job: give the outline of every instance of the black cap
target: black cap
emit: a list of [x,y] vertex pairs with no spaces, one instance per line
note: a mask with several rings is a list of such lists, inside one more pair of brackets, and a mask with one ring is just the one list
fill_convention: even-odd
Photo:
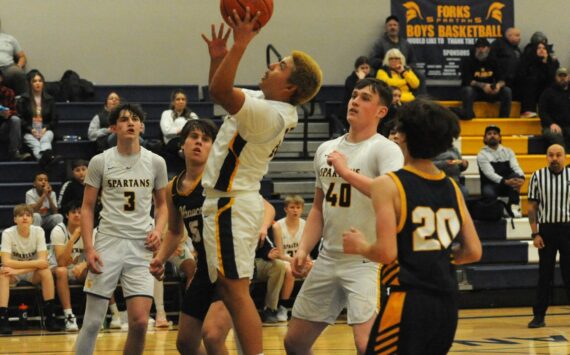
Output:
[[490,131],[495,131],[500,134],[501,132],[500,128],[498,126],[494,125],[490,125],[485,128],[485,135]]
[[387,23],[391,20],[393,20],[399,23],[400,22],[397,16],[393,15],[391,15],[386,18],[385,23]]
[[482,47],[489,47],[490,45],[489,41],[485,38],[479,38],[475,43],[475,48]]

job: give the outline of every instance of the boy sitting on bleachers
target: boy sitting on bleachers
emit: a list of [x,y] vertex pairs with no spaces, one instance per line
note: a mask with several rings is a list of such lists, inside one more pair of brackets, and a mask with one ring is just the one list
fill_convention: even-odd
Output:
[[33,183],[33,188],[27,191],[25,196],[26,204],[32,208],[33,214],[33,225],[42,227],[47,234],[59,223],[63,222],[63,216],[58,213],[58,208],[56,195],[49,182],[47,173],[41,171],[36,174]]
[[50,267],[56,279],[56,286],[59,299],[62,305],[64,314],[66,331],[78,331],[78,327],[76,322],[76,318],[72,310],[70,296],[69,282],[74,281],[83,284],[87,275],[87,264],[85,260],[83,244],[81,237],[80,225],[81,211],[81,201],[73,200],[63,208],[67,221],[67,225],[63,222],[56,225],[51,233],[51,246],[49,256]]
[[41,283],[42,293],[44,301],[44,312],[46,316],[45,324],[47,331],[59,331],[63,329],[55,317],[54,284],[52,275],[49,269],[47,248],[43,229],[32,225],[33,211],[29,205],[20,204],[14,207],[14,221],[16,225],[4,230],[2,234],[2,245],[1,249],[2,265],[0,269],[0,334],[11,334],[12,332],[9,322],[8,313],[8,307],[10,287],[21,281],[26,281],[35,284]]
[[[292,273],[290,261],[297,250],[305,225],[305,220],[301,218],[304,207],[304,199],[298,195],[287,195],[284,200],[284,209],[287,216],[274,223],[272,228],[276,247],[278,251],[278,258],[285,263],[286,272],[281,292],[280,303],[289,300],[293,291],[295,278]],[[278,319],[281,321],[287,321],[287,310],[281,303],[278,308]],[[306,264],[304,277],[308,274],[312,266],[312,260],[309,259]]]

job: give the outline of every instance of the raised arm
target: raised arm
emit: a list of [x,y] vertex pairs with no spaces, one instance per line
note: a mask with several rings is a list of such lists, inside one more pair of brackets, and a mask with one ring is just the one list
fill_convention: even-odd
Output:
[[246,14],[243,20],[234,12],[233,16],[228,18],[233,34],[234,43],[228,52],[226,46],[227,40],[229,36],[229,31],[224,35],[224,25],[222,24],[219,29],[218,34],[215,33],[215,26],[212,25],[212,38],[211,40],[202,34],[202,37],[208,45],[211,60],[210,67],[209,93],[213,101],[221,105],[228,113],[233,114],[237,113],[241,108],[245,100],[245,94],[239,89],[234,87],[234,82],[238,67],[242,57],[250,42],[258,32],[254,30],[257,18],[260,14],[251,15],[249,8],[247,8]]

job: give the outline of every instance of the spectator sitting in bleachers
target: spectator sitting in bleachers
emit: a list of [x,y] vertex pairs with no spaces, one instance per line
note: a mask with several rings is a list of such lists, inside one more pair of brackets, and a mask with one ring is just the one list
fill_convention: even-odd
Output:
[[344,90],[344,96],[341,108],[338,113],[338,123],[334,123],[337,125],[342,125],[342,126],[334,128],[335,132],[341,135],[347,132],[348,128],[348,123],[346,118],[347,114],[348,103],[352,95],[356,82],[366,77],[374,77],[376,72],[372,72],[369,58],[365,56],[360,56],[355,60],[354,69],[349,76],[345,79]]
[[50,238],[51,242],[51,246],[49,256],[50,267],[55,277],[57,293],[63,309],[65,322],[65,331],[78,331],[76,319],[72,309],[69,282],[72,281],[83,284],[86,278],[87,272],[87,264],[85,260],[83,244],[81,237],[80,223],[81,213],[81,201],[72,200],[64,207],[64,213],[67,220],[67,224],[62,222],[58,224],[52,229]]
[[10,160],[28,160],[32,156],[28,153],[21,153],[20,151],[22,139],[21,126],[21,119],[16,115],[15,98],[14,91],[5,85],[4,84],[4,75],[0,70],[0,140],[8,143],[8,152]]
[[102,110],[91,119],[88,129],[88,140],[97,142],[97,148],[99,152],[116,145],[116,137],[110,128],[109,115],[113,109],[119,105],[121,101],[119,95],[115,92],[111,92],[107,97],[105,104]]
[[481,185],[481,193],[484,200],[491,201],[500,197],[508,197],[508,205],[514,216],[515,217],[521,217],[520,198],[520,191],[525,179],[524,173],[521,169],[514,153],[510,148],[501,145],[500,127],[492,125],[486,127],[485,131],[484,142],[486,146],[481,149],[477,156],[477,161],[480,173]]
[[267,285],[263,311],[261,313],[261,318],[264,323],[275,323],[280,321],[278,318],[278,307],[280,295],[283,285],[286,267],[283,261],[279,259],[279,253],[274,244],[268,236],[268,234],[274,220],[275,214],[275,209],[268,201],[264,200],[264,213],[262,225],[259,232],[260,245],[257,247],[255,258],[255,266],[254,281],[267,282]]
[[26,89],[26,75],[24,70],[27,60],[26,56],[17,39],[10,35],[0,31],[0,70],[4,73],[6,81],[6,85],[12,89],[15,93],[17,95],[24,93]]
[[413,70],[406,65],[406,58],[399,49],[394,48],[389,50],[384,57],[383,66],[378,70],[376,75],[377,79],[387,82],[388,86],[400,88],[401,94],[401,102],[404,103],[412,101],[416,98],[415,97],[412,91],[416,89],[420,86],[420,80]]
[[392,102],[388,109],[388,113],[384,118],[380,120],[378,127],[378,133],[382,134],[383,136],[388,137],[390,133],[390,131],[394,126],[396,114],[398,110],[402,105],[401,98],[402,93],[399,87],[390,87],[392,94]]
[[385,32],[377,41],[374,45],[370,58],[372,67],[377,71],[382,65],[388,51],[394,48],[398,49],[404,56],[410,65],[415,64],[416,60],[412,47],[408,41],[404,37],[400,35],[399,19],[393,15],[389,15],[385,21]]
[[35,285],[41,283],[42,293],[44,302],[45,326],[48,331],[59,331],[63,329],[62,325],[57,321],[55,313],[55,302],[54,281],[49,268],[47,247],[43,229],[32,225],[32,218],[33,212],[30,206],[20,204],[14,207],[14,219],[15,225],[3,231],[2,235],[1,252],[2,265],[0,269],[0,334],[11,334],[12,332],[9,322],[8,308],[10,291],[10,286],[22,281],[26,281]]
[[[273,224],[273,235],[276,247],[278,251],[278,258],[284,262],[286,271],[280,298],[280,303],[277,310],[277,320],[286,322],[288,317],[287,310],[282,302],[289,300],[294,289],[295,276],[293,275],[290,262],[298,247],[302,236],[305,224],[305,220],[301,218],[304,207],[304,199],[298,195],[287,195],[284,200],[284,208],[286,216]],[[300,275],[303,279],[310,272],[313,262],[311,258],[307,258],[304,271],[304,275]]]
[[446,175],[450,177],[456,182],[462,193],[464,198],[468,197],[469,193],[465,185],[461,183],[460,176],[461,172],[465,171],[469,164],[467,160],[462,158],[460,151],[455,146],[451,146],[448,150],[440,154],[433,159],[434,165],[439,169],[445,172]]
[[568,72],[566,68],[561,67],[556,72],[555,81],[553,85],[542,93],[539,103],[539,108],[540,118],[544,136],[548,142],[548,146],[555,144],[559,144],[570,149],[570,98]]
[[79,159],[72,161],[71,165],[72,173],[72,179],[65,182],[62,186],[59,194],[58,203],[59,208],[62,209],[68,204],[72,201],[78,201],[81,206],[83,199],[85,184],[84,180],[87,172],[88,162],[82,159]]
[[187,106],[187,95],[181,88],[172,92],[171,97],[170,109],[167,110],[162,113],[160,121],[160,127],[165,146],[166,158],[169,167],[173,164],[177,165],[172,170],[180,170],[184,164],[184,160],[179,154],[181,141],[178,135],[188,120],[200,118]]
[[551,55],[545,42],[539,42],[535,44],[530,44],[525,49],[520,61],[517,77],[517,90],[520,94],[521,106],[521,117],[524,118],[536,117],[537,105],[539,98],[543,91],[551,85],[554,79],[555,73],[559,66],[558,60]]
[[22,121],[23,140],[31,150],[33,155],[40,163],[44,167],[59,159],[60,157],[55,156],[52,150],[52,142],[54,138],[54,130],[57,124],[57,116],[54,98],[50,96],[45,92],[44,87],[45,80],[43,74],[37,70],[32,70],[27,75],[29,87],[28,91],[22,94],[17,102],[17,112]]
[[[507,86],[513,89],[516,87],[514,86],[519,62],[522,54],[521,50],[519,46],[521,38],[521,33],[519,29],[510,26],[505,32],[504,36],[495,40],[491,45],[490,55],[495,57],[498,61],[500,69],[504,74],[504,79]],[[514,93],[513,97],[517,97]]]
[[33,183],[33,188],[27,191],[25,197],[26,204],[32,208],[33,212],[33,225],[42,227],[48,235],[53,228],[59,223],[63,222],[63,216],[58,213],[58,208],[56,194],[49,183],[48,177],[47,173],[41,171],[36,174]]
[[463,119],[471,119],[475,117],[473,109],[473,105],[476,100],[493,101],[500,100],[500,106],[499,117],[509,117],[511,109],[512,97],[511,89],[507,86],[504,80],[505,73],[502,71],[495,58],[489,55],[490,51],[490,46],[489,41],[485,38],[479,38],[475,43],[474,50],[469,56],[464,58],[461,64],[462,90],[463,109],[455,111]]

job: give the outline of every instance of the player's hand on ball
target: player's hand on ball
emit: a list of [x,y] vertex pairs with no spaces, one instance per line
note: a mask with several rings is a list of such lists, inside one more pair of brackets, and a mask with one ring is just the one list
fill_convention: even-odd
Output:
[[367,244],[363,234],[360,231],[353,227],[343,233],[343,249],[345,254],[352,254],[361,255]]
[[260,16],[259,11],[252,15],[249,7],[246,7],[246,13],[244,18],[241,20],[236,10],[233,10],[233,14],[228,19],[228,23],[233,31],[234,44],[240,43],[246,45],[254,38],[257,33],[259,33],[259,29],[255,29],[258,17]]

